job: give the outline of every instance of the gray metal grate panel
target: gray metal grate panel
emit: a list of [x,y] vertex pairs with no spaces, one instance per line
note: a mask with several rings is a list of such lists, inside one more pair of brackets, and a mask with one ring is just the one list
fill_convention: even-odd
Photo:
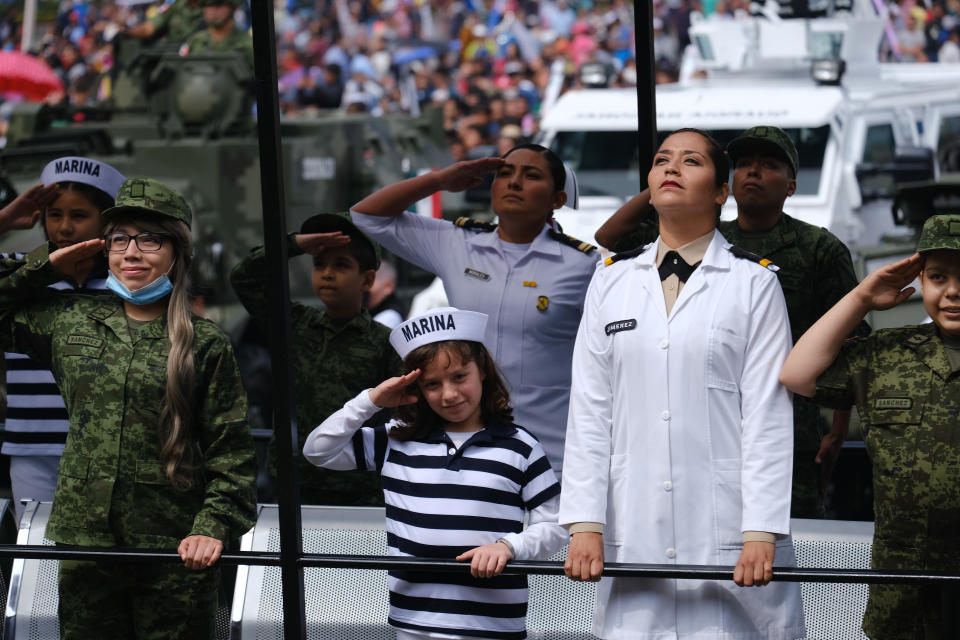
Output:
[[[794,545],[799,568],[869,569],[873,523],[805,520],[795,520],[793,524],[794,532]],[[863,584],[802,583],[801,587],[808,640],[867,640],[860,626],[868,595],[868,586]]]
[[[304,574],[308,639],[377,640],[394,638],[394,633],[386,624],[389,597],[386,572],[355,569],[335,569],[305,568]],[[308,553],[386,555],[386,533],[382,530],[350,529],[303,529],[303,550]],[[282,636],[282,613],[280,571],[279,567],[265,567],[256,640],[280,640]],[[279,551],[279,528],[270,528],[267,550]]]

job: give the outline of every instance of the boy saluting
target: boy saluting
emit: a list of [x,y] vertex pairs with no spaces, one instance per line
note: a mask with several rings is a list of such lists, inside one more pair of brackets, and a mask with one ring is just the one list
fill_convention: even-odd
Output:
[[[310,253],[313,257],[312,288],[325,307],[324,311],[298,303],[291,303],[292,352],[299,442],[301,450],[312,429],[362,390],[375,387],[381,380],[401,374],[402,363],[389,344],[390,329],[374,321],[363,304],[365,295],[373,284],[380,261],[379,247],[357,228],[345,214],[318,214],[305,221],[299,233],[290,233],[287,253],[291,257]],[[381,492],[375,474],[359,472],[332,472],[314,466],[300,459],[301,500],[303,504],[347,505],[383,505]],[[241,302],[261,329],[265,332],[269,310],[266,300],[266,263],[264,249],[258,246],[231,272],[231,283]],[[276,448],[271,442],[270,467],[275,470]]]
[[[942,215],[929,218],[922,229],[916,255],[872,272],[800,338],[784,365],[780,381],[793,391],[828,407],[843,408],[855,404],[866,430],[865,443],[872,462],[876,521],[871,563],[876,569],[960,572],[960,417],[960,219],[959,215]],[[942,615],[953,610],[958,598],[956,587],[871,585],[862,628],[872,640],[912,640],[916,638],[945,638],[949,628]],[[871,310],[884,310],[900,304],[915,291],[909,285],[919,275],[924,306],[933,323],[881,330],[863,339],[844,341],[853,328]]]

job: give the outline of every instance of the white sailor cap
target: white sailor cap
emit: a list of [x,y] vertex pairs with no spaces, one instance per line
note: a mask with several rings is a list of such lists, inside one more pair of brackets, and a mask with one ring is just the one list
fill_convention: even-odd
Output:
[[41,173],[41,182],[45,185],[64,182],[74,182],[86,184],[98,189],[115,199],[119,188],[126,178],[110,165],[94,159],[70,156],[56,159],[47,164]]
[[461,340],[483,342],[488,318],[487,314],[448,307],[441,307],[412,318],[397,326],[390,334],[390,342],[401,358],[405,358],[410,352],[419,347],[430,343],[448,340]]
[[564,162],[565,178],[565,185],[563,190],[566,194],[567,198],[566,202],[566,206],[572,209],[578,209],[579,201],[579,191],[577,178],[575,172]]

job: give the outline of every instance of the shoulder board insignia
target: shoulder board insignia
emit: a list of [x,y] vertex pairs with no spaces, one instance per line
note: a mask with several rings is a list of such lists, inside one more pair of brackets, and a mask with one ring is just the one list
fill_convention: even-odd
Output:
[[455,226],[468,230],[488,232],[494,231],[496,229],[497,225],[493,223],[476,220],[466,217],[459,217],[454,221]]
[[617,253],[605,259],[604,262],[605,266],[609,266],[619,261],[635,257],[641,254],[647,245],[641,245],[626,251]]
[[764,258],[735,245],[731,245],[728,250],[736,257],[752,261],[769,270],[775,272],[779,271],[779,267],[774,264],[771,260]]
[[563,244],[576,249],[586,254],[596,251],[598,248],[593,245],[563,233],[559,232],[554,229],[550,229],[548,232],[549,237]]

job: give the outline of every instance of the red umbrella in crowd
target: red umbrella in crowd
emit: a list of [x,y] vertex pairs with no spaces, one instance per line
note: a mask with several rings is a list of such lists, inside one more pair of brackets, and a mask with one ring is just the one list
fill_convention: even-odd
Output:
[[17,51],[0,51],[0,93],[13,92],[21,94],[31,101],[42,101],[53,92],[64,90],[62,81],[42,59]]

